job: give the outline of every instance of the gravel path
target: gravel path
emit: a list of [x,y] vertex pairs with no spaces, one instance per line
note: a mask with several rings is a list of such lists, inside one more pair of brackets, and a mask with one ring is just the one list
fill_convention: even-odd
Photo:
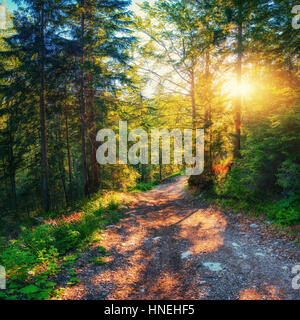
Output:
[[103,235],[104,239],[100,242],[111,254],[106,264],[100,267],[89,262],[94,250],[85,252],[76,264],[76,270],[81,281],[78,285],[66,288],[62,299],[209,299],[300,299],[300,290],[292,289],[292,280],[294,276],[291,271],[294,266],[300,263],[299,248],[293,242],[279,239],[268,232],[266,224],[257,220],[253,221],[242,216],[225,213],[216,207],[204,205],[201,201],[192,200],[185,196],[183,190],[187,177],[178,177],[171,182],[159,186],[154,190],[136,195],[124,218],[118,225],[108,228]]

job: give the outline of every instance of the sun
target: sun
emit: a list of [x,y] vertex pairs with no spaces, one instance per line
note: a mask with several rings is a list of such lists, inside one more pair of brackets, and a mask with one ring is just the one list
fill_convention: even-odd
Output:
[[226,92],[230,95],[235,97],[240,96],[245,97],[251,94],[253,90],[253,87],[250,82],[244,81],[240,84],[237,83],[237,81],[231,81],[233,80],[226,82],[225,83],[223,87],[225,92]]
[[233,95],[238,96],[246,96],[250,94],[252,90],[250,83],[245,83],[245,82],[238,85],[236,85],[233,89]]

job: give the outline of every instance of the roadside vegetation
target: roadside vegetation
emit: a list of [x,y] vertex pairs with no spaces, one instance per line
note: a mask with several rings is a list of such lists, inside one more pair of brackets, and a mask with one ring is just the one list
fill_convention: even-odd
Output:
[[[54,214],[55,217],[44,221],[40,224],[34,227],[24,226],[16,239],[7,241],[4,237],[1,238],[0,249],[0,265],[4,266],[6,270],[7,282],[7,290],[0,292],[0,299],[47,299],[54,298],[59,295],[61,290],[56,290],[56,284],[53,280],[57,274],[63,270],[71,275],[68,285],[72,285],[79,282],[73,269],[72,266],[80,256],[80,252],[88,247],[90,243],[94,242],[101,243],[101,232],[109,225],[115,224],[121,218],[120,209],[122,201],[117,193],[109,192],[103,194],[94,195],[92,199],[87,199],[80,204],[77,211],[68,215],[64,216]],[[107,255],[106,249],[99,245],[99,257],[96,257],[94,262],[98,264],[104,264],[103,256]]]

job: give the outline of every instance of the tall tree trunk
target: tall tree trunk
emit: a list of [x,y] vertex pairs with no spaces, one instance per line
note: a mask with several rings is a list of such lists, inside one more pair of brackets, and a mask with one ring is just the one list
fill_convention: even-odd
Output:
[[18,208],[17,199],[16,189],[15,172],[15,164],[13,151],[12,144],[12,137],[10,137],[9,152],[9,164],[10,168],[9,170],[11,186],[12,202],[12,207],[13,209],[17,209]]
[[97,191],[99,187],[98,170],[98,165],[96,157],[96,127],[95,123],[94,102],[94,92],[93,85],[92,83],[93,79],[91,74],[89,74],[89,108],[90,112],[89,125],[89,136],[91,156],[91,176],[92,184],[91,188],[92,192],[96,192]]
[[12,208],[14,209],[18,209],[17,197],[16,188],[16,182],[15,177],[16,173],[15,160],[13,146],[14,138],[13,131],[12,127],[13,127],[12,119],[10,117],[9,126],[9,146],[8,144],[9,150],[9,171],[11,186],[11,190],[12,198],[11,196],[12,202]]
[[[81,139],[82,147],[81,145],[82,151],[82,177],[83,181],[84,193],[87,197],[89,195],[88,178],[87,166],[86,147],[86,140],[85,136],[86,132],[86,112],[85,89],[85,77],[84,72],[85,50],[84,48],[85,44],[85,12],[83,11],[81,18],[81,68],[80,91],[80,104],[81,126]],[[84,0],[82,0],[82,8],[85,9],[85,4]]]
[[195,93],[195,74],[194,65],[191,70],[191,89],[190,93],[191,97],[192,113],[192,127],[194,131],[196,128],[196,110]]
[[[197,123],[196,114],[196,108],[195,89],[195,65],[193,62],[193,65],[190,71],[190,93],[192,112],[192,127],[193,131],[196,130]],[[196,144],[196,140],[194,137],[192,140],[192,151],[195,156]],[[191,181],[199,180],[199,178],[200,176],[191,175],[189,178],[189,183],[191,183]]]
[[63,145],[61,145],[62,139],[62,125],[61,116],[59,113],[58,129],[57,144],[59,147],[59,155],[58,164],[61,178],[64,195],[66,204],[67,205],[69,201],[67,192],[66,183],[66,174],[64,164],[64,158]]
[[212,90],[211,86],[210,61],[210,52],[208,48],[205,54],[205,76],[206,88],[205,86],[207,100],[206,98],[206,106],[204,118],[204,127],[206,128],[205,132],[207,145],[208,147],[205,148],[205,156],[206,170],[207,168],[209,174],[212,174],[213,170],[212,147],[212,115],[211,100]]
[[[10,191],[9,186],[7,181],[7,177],[5,176],[4,180],[3,178],[5,185],[6,192],[7,198],[8,202],[9,201],[9,197]],[[5,168],[6,166],[4,158],[2,158],[2,167]]]
[[161,183],[162,180],[162,164],[160,161],[159,166],[159,179]]
[[66,135],[67,151],[68,165],[69,183],[69,198],[72,204],[73,200],[73,184],[72,169],[71,158],[70,147],[69,136],[68,121],[68,117],[66,113],[65,118]]
[[48,174],[47,144],[46,121],[46,116],[45,93],[45,33],[44,4],[43,2],[40,14],[40,60],[40,119],[41,144],[41,160],[43,175],[43,190],[44,210],[49,212],[50,204],[49,197]]
[[[240,0],[238,4],[237,35],[237,61],[236,65],[237,85],[240,89],[242,80],[242,70],[243,48],[243,14],[242,1]],[[240,152],[241,146],[241,121],[242,99],[242,95],[239,91],[235,99],[235,133],[236,137],[235,139],[234,158],[240,158],[241,156]]]
[[12,174],[11,172],[10,178],[11,184],[11,188],[13,204],[13,209],[18,209],[17,197],[16,192],[16,185],[15,176],[15,172],[13,172]]

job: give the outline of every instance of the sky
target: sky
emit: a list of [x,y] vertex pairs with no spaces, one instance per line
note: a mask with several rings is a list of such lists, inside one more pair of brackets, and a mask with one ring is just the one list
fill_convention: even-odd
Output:
[[[13,11],[17,9],[17,5],[12,1],[14,0],[5,0],[6,7],[9,11]],[[0,0],[0,3],[4,2],[2,1],[4,0]]]

